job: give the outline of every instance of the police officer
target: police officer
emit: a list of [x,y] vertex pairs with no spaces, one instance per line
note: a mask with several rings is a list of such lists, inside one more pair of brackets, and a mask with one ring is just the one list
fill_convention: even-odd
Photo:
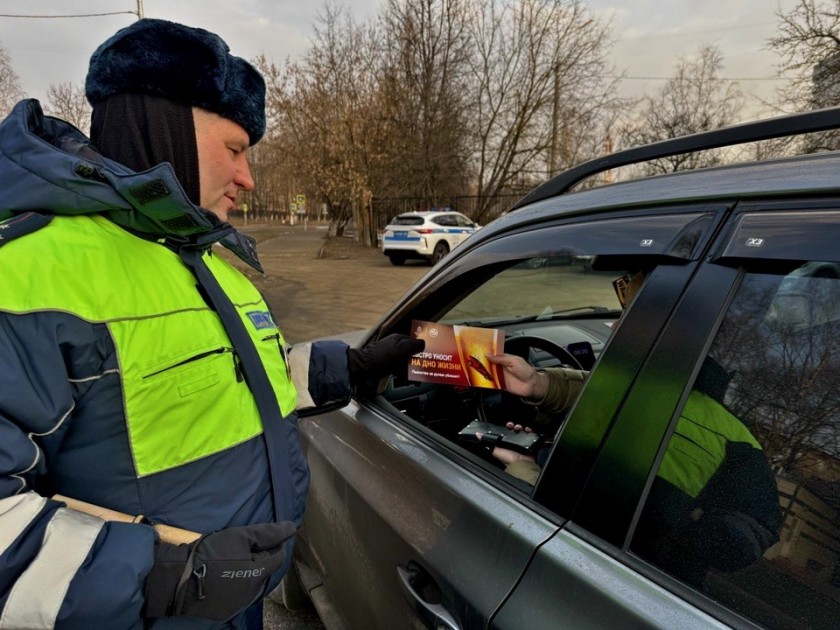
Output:
[[[275,587],[290,563],[293,535],[303,516],[309,473],[298,442],[296,408],[345,401],[354,385],[401,368],[423,344],[393,335],[358,351],[338,342],[303,343],[289,352],[270,309],[254,286],[211,247],[219,243],[259,272],[254,242],[225,222],[241,191],[254,188],[246,154],[265,132],[264,80],[248,62],[230,54],[224,41],[211,32],[161,20],[143,19],[116,33],[92,54],[85,90],[92,105],[92,142],[70,124],[43,115],[37,100],[21,101],[0,125],[0,181],[4,192],[0,212],[0,297],[0,628],[262,627],[261,598]],[[72,509],[51,497],[59,494],[138,517],[138,523],[113,522]],[[151,524],[166,524],[200,533],[198,540],[180,545],[161,540]]]

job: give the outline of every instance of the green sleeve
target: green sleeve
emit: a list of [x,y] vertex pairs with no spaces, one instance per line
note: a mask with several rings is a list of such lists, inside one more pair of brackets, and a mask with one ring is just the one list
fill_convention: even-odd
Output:
[[566,368],[549,368],[543,371],[548,375],[549,387],[543,399],[537,403],[541,410],[554,413],[566,411],[577,398],[582,388],[584,381],[590,372]]

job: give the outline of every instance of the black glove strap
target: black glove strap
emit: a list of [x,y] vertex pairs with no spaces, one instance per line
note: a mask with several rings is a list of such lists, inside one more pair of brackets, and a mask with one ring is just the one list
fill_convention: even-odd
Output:
[[194,570],[194,560],[199,543],[207,536],[205,535],[190,545],[191,547],[189,555],[184,565],[183,571],[177,584],[176,588],[174,601],[172,604],[172,608],[167,615],[180,615],[183,608],[188,586],[187,583],[193,575]]
[[184,563],[190,556],[190,548],[186,545],[174,545],[158,541],[155,546],[155,563],[145,582],[145,602],[142,616],[152,618],[170,615],[174,605],[175,594],[184,570]]

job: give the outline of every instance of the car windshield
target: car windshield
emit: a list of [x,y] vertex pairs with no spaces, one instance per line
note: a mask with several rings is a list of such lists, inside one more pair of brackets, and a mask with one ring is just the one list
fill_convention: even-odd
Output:
[[455,304],[440,320],[446,323],[501,326],[506,322],[539,321],[566,318],[599,317],[617,316],[621,309],[611,282],[621,275],[621,271],[594,271],[591,265],[592,257],[571,255],[528,259],[500,272]]
[[400,226],[416,226],[423,225],[424,221],[423,217],[414,215],[399,215],[401,216],[394,217],[389,225]]

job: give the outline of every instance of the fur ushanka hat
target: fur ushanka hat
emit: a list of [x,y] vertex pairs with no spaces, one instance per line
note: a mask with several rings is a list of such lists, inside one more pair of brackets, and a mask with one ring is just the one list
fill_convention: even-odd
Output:
[[218,36],[208,31],[163,20],[146,18],[120,30],[96,49],[91,58],[85,86],[87,99],[93,105],[119,93],[142,93],[160,96],[185,105],[198,107],[220,115],[237,123],[245,129],[253,146],[265,133],[265,83],[258,71],[244,59],[231,55],[227,44]]

